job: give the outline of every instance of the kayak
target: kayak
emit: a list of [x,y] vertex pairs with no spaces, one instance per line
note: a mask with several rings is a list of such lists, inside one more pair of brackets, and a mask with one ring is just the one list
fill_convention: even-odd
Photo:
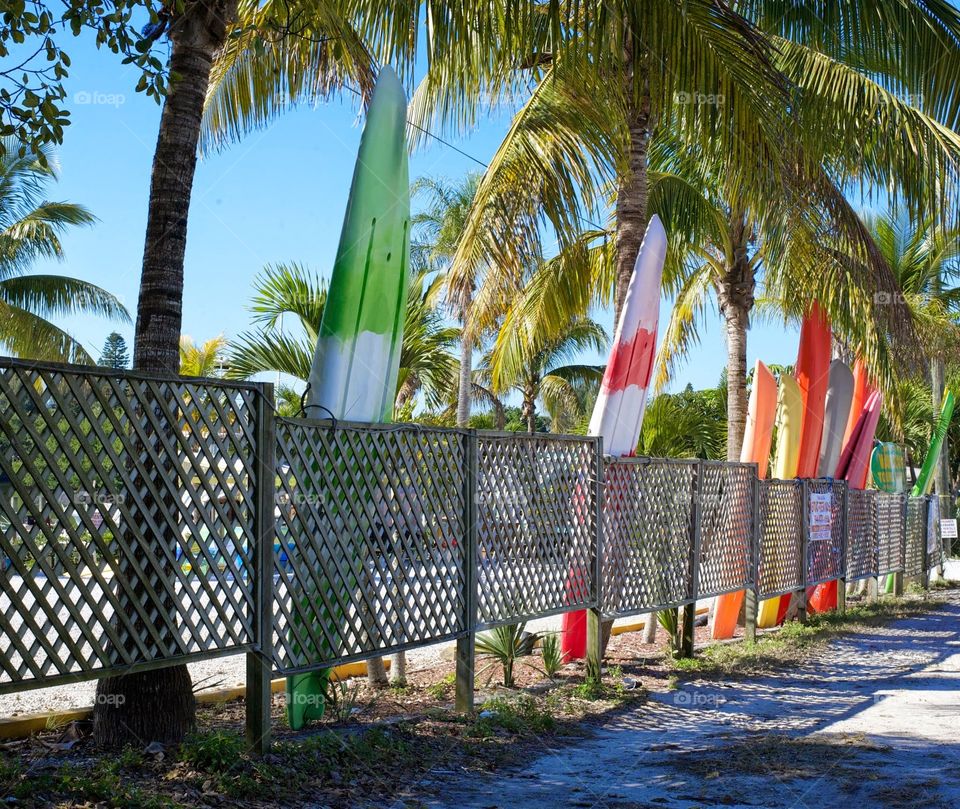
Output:
[[915,496],[924,495],[931,493],[934,480],[934,471],[940,456],[944,439],[951,421],[955,404],[955,397],[951,390],[947,389],[944,394],[939,417],[923,464],[911,494]]
[[796,475],[801,478],[814,478],[817,474],[821,448],[830,368],[831,342],[832,337],[829,322],[818,303],[814,302],[809,313],[803,318],[795,375],[803,402],[803,415]]
[[[667,237],[660,218],[654,214],[649,223],[637,257],[621,311],[609,357],[588,429],[589,434],[602,437],[604,454],[617,457],[635,454],[641,431],[650,379],[655,358],[660,302],[660,288],[667,246]],[[582,609],[564,614],[562,621],[561,649],[565,660],[580,659],[586,656],[586,613]],[[586,571],[570,571],[573,580],[586,575]]]
[[[755,368],[740,459],[744,463],[757,463],[758,477],[763,480],[767,473],[777,401],[777,387],[775,379],[764,363],[757,359]],[[717,598],[710,635],[714,640],[733,637],[746,592],[741,590],[736,592],[722,595]]]
[[[408,284],[410,205],[406,136],[406,98],[400,81],[394,70],[385,67],[378,78],[363,130],[346,211],[310,374],[306,408],[308,417],[378,422],[391,421],[396,393]],[[290,727],[296,730],[323,714],[328,669],[287,677],[287,714]],[[312,607],[318,621],[336,621],[324,604],[318,601]],[[311,594],[302,595],[308,605]]]

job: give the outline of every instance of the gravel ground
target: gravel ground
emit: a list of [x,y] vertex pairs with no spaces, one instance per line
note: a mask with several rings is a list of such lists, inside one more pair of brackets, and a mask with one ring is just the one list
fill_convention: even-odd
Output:
[[700,679],[685,682],[675,691],[651,695],[651,701],[605,721],[587,741],[559,744],[544,739],[542,755],[523,769],[496,777],[465,775],[425,780],[404,797],[430,807],[583,807],[687,809],[710,806],[771,807],[813,807],[849,805],[928,808],[960,806],[960,595],[953,591],[948,604],[929,613],[856,632],[832,642],[802,666],[760,678],[720,681]]

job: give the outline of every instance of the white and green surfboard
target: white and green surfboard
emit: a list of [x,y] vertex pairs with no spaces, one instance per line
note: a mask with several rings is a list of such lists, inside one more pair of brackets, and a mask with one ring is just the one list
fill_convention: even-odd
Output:
[[339,419],[379,422],[392,419],[403,332],[408,279],[410,206],[406,130],[406,100],[400,80],[390,68],[382,69],[368,113],[353,178],[349,199],[310,375],[309,404],[315,407],[308,415],[321,418],[321,407]]
[[[309,378],[307,416],[366,422],[384,422],[392,419],[401,352],[408,282],[410,206],[406,128],[406,99],[400,80],[392,70],[384,67],[377,82],[362,135],[338,249]],[[290,676],[287,680],[287,717],[293,730],[323,715],[323,697],[329,672],[325,670]],[[319,621],[335,621],[339,619],[309,593],[300,596]]]

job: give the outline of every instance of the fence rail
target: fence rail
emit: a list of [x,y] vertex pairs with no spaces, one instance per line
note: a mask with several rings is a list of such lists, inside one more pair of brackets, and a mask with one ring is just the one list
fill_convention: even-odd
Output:
[[198,379],[160,379],[145,375],[2,360],[0,364],[0,693],[247,651],[276,673],[295,673],[471,635],[481,629],[583,609],[612,618],[689,605],[699,599],[747,589],[764,599],[835,579],[853,580],[897,572],[919,577],[942,559],[938,507],[928,499],[849,489],[841,481],[757,481],[755,465],[651,458],[604,459],[599,439],[275,418],[271,386]]

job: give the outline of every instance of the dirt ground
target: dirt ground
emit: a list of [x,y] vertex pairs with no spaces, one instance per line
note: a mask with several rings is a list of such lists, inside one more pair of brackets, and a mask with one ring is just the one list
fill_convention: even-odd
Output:
[[953,592],[945,605],[920,615],[850,633],[830,642],[798,667],[750,679],[695,677],[599,722],[585,740],[539,739],[539,754],[526,765],[493,775],[465,772],[431,773],[405,790],[396,806],[466,807],[570,807],[688,809],[713,806],[786,808],[854,805],[927,808],[960,807],[960,595]]

